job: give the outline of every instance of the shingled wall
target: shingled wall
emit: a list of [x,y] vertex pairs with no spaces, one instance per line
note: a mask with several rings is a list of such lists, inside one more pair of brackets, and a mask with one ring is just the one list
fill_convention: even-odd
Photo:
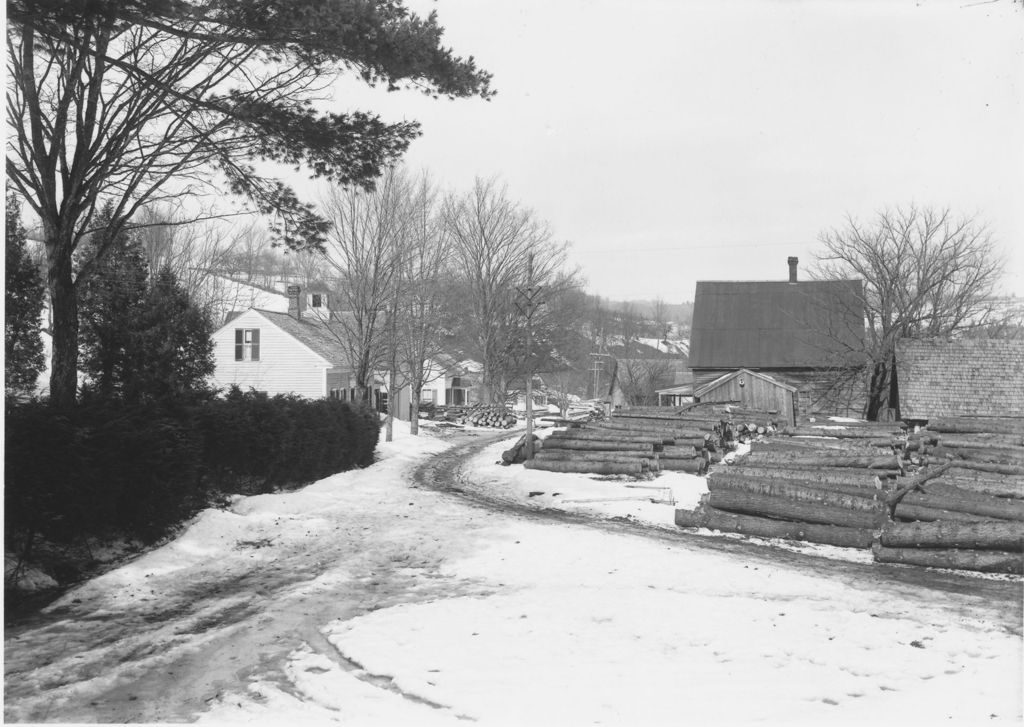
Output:
[[897,365],[900,393],[900,412],[903,420],[924,420],[937,417],[974,416],[1024,417],[1024,340],[977,340],[905,339],[897,345]]

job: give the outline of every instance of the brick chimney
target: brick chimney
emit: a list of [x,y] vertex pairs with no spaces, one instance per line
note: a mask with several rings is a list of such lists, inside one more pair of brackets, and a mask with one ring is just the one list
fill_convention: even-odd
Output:
[[306,300],[300,285],[289,284],[286,290],[288,301],[288,313],[297,320],[301,320],[306,306]]
[[797,272],[798,258],[792,256],[788,258],[789,274],[789,283],[797,283]]

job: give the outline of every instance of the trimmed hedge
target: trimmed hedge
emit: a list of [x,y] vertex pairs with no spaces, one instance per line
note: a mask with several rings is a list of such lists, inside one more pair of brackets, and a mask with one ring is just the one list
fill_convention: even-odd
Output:
[[85,401],[70,411],[59,411],[42,402],[8,403],[6,411],[5,464],[5,545],[12,551],[26,557],[37,537],[60,544],[88,537],[127,537],[151,542],[216,499],[229,494],[250,494],[303,485],[331,474],[372,463],[379,434],[379,420],[373,411],[332,400],[306,400],[291,396],[273,396],[233,389],[224,398],[184,407],[158,403],[127,404],[116,400]]

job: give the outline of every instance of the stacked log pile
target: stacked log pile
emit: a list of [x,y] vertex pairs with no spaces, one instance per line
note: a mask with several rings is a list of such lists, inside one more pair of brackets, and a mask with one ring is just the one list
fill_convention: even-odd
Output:
[[757,437],[759,428],[765,435],[775,424],[766,413],[746,413],[742,423],[733,422],[728,413],[711,411],[692,413],[660,409],[654,410],[631,410],[616,413],[611,419],[590,422],[577,427],[552,433],[531,461],[525,463],[526,468],[562,472],[641,475],[667,470],[703,475],[710,464],[721,461],[722,453],[735,446],[738,437]]
[[925,430],[909,434],[897,424],[857,424],[838,429],[807,426],[789,427],[768,443],[758,443],[733,467],[716,469],[708,477],[708,493],[695,511],[676,510],[676,524],[682,527],[698,527],[872,550],[875,561],[992,572],[1020,574],[1024,568],[1024,424],[1018,420],[933,420]]

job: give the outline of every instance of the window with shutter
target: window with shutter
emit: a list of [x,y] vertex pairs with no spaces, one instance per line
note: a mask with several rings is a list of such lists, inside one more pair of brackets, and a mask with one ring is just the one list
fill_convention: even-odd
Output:
[[260,361],[260,329],[235,329],[235,361]]

